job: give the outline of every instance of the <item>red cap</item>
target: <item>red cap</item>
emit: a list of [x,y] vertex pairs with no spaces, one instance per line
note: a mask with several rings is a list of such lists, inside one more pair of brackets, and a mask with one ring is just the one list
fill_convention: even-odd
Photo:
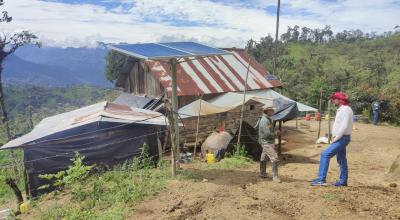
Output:
[[348,101],[348,97],[345,93],[341,92],[334,92],[330,97],[331,100],[337,99],[338,100],[343,100]]
[[349,104],[348,97],[345,93],[341,92],[335,92],[330,96],[330,100],[339,100],[342,105],[347,105]]

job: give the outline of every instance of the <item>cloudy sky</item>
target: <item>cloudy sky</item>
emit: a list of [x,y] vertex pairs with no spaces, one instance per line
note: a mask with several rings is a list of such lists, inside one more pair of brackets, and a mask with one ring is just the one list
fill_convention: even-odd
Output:
[[[216,46],[229,47],[242,47],[249,38],[258,39],[263,36],[274,33],[275,27],[276,0],[249,0],[245,1],[237,0],[4,0],[5,4],[0,9],[7,10],[14,20],[10,24],[0,24],[1,31],[10,32],[23,29],[28,29],[37,34],[45,45],[56,46],[94,46],[97,41],[110,42],[128,42],[132,43],[141,42],[193,40]],[[286,30],[287,26],[299,25],[314,28],[321,28],[325,25],[331,25],[334,31],[340,31],[344,29],[359,29],[369,32],[375,31],[379,33],[393,29],[396,25],[400,25],[400,0],[281,0],[281,33]]]

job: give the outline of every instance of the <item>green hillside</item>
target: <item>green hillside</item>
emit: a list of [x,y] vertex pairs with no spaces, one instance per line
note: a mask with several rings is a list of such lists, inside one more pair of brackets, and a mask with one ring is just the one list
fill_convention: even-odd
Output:
[[[400,124],[400,32],[389,32],[382,35],[365,34],[360,31],[345,31],[334,35],[330,31],[322,32],[326,29],[301,29],[296,31],[289,26],[288,32],[282,35],[277,52],[275,74],[281,79],[284,85],[283,93],[296,100],[301,101],[317,108],[321,87],[324,91],[325,101],[331,92],[340,90],[346,92],[350,97],[354,109],[357,114],[368,114],[372,102],[376,100],[382,101],[382,119],[388,122]],[[272,37],[268,36],[257,41],[249,40],[247,48],[253,56],[267,68],[270,72],[274,72],[273,63],[275,51]],[[326,109],[326,101],[323,108]]]

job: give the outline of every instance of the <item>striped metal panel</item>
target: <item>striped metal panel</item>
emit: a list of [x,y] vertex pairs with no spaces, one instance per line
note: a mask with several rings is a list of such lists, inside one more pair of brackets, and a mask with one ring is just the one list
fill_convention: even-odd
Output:
[[[229,92],[236,92],[243,91],[245,87],[246,72],[250,61],[250,68],[247,84],[247,90],[257,90],[270,88],[281,87],[281,82],[274,76],[269,74],[268,71],[247,54],[243,49],[225,49],[233,54],[199,58],[181,58],[186,62],[180,62],[177,67],[178,83],[178,95],[183,96],[220,93]],[[164,61],[145,60],[150,71],[161,83],[167,92],[171,92],[171,73],[169,64]]]

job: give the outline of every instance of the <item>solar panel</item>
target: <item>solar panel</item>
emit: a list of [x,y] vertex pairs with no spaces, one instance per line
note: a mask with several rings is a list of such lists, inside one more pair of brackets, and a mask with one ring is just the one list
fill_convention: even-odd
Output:
[[140,59],[150,59],[154,60],[161,59],[180,58],[185,57],[211,56],[216,55],[222,55],[231,54],[229,52],[197,43],[191,42],[173,42],[169,43],[154,43],[132,44],[125,44],[113,45],[109,47],[112,49],[128,55],[133,56]]
[[204,45],[198,43],[190,42],[174,42],[170,43],[159,43],[162,45],[166,46],[183,51],[196,55],[203,54],[226,54],[229,52],[220,49],[214,48]]

